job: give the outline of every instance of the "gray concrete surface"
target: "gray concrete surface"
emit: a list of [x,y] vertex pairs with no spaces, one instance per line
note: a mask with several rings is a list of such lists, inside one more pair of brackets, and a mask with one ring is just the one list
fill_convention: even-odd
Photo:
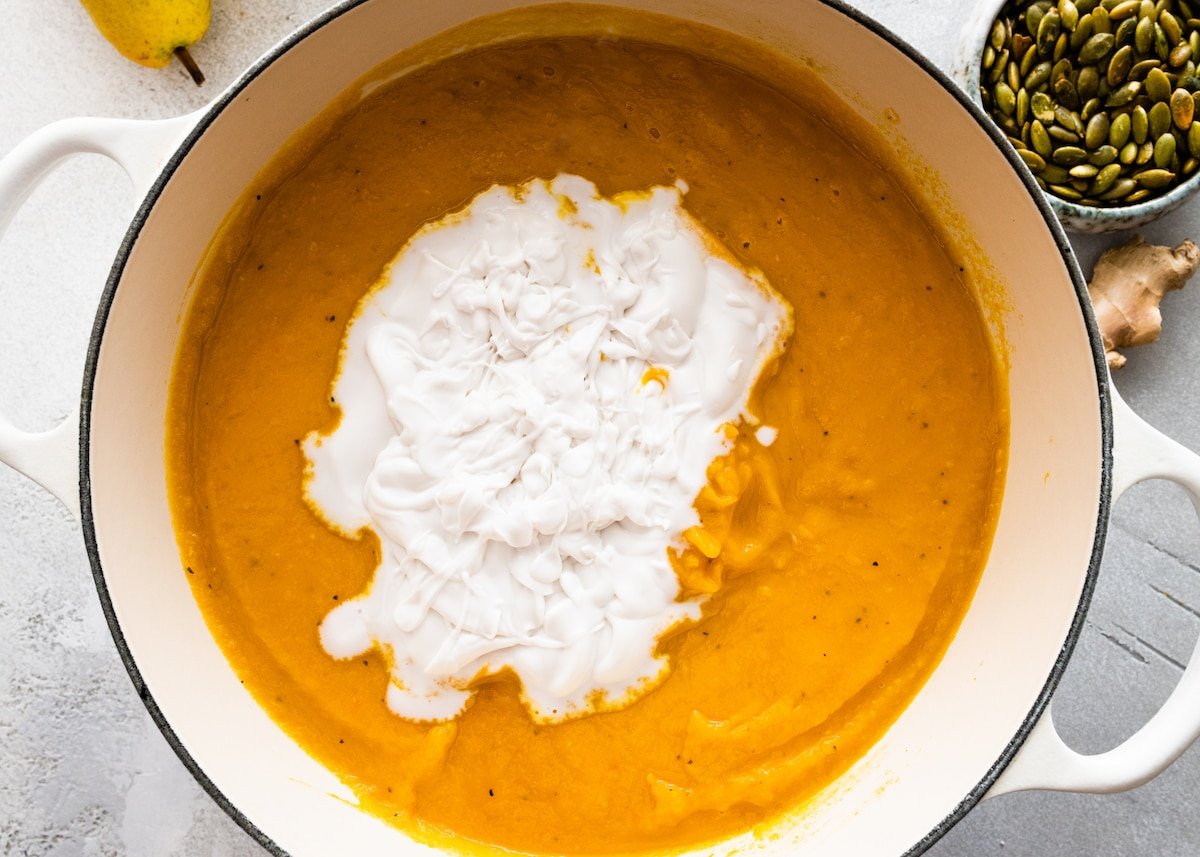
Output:
[[[148,718],[117,657],[100,613],[77,525],[48,496],[0,466],[0,855],[120,855],[135,857],[253,856],[262,853],[191,780]],[[1085,633],[1054,703],[1067,739],[1087,752],[1109,748],[1134,731],[1168,695],[1193,649],[1200,619],[1200,530],[1179,489],[1157,484],[1139,487],[1117,507],[1101,580]],[[26,428],[47,428],[66,414],[77,397],[85,344],[101,285],[135,201],[120,170],[99,158],[83,156],[64,167],[36,193],[0,243],[0,409]],[[216,0],[212,30],[194,52],[211,81],[199,90],[177,69],[146,71],[122,60],[97,35],[76,0],[8,1],[0,21],[0,154],[43,123],[74,115],[168,117],[199,107],[263,50],[329,4],[324,0]],[[1192,857],[1200,853],[1200,818],[1193,806],[1200,784],[1200,751],[1193,749],[1161,778],[1135,792],[1110,796],[1022,794],[991,801],[977,809],[930,852],[939,857],[1110,857]],[[1165,301],[1166,328],[1159,344],[1135,352],[1116,380],[1121,391],[1146,418],[1194,449],[1200,445],[1200,281]],[[964,0],[857,0],[856,5],[886,23],[942,65],[948,64]],[[1200,236],[1200,198],[1143,232],[1163,244]],[[1122,239],[1116,235],[1076,243],[1086,270],[1104,247]]]

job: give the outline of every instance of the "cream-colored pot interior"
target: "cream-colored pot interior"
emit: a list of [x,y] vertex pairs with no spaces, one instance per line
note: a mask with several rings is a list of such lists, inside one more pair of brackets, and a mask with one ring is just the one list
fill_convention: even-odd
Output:
[[[738,841],[749,852],[800,855],[897,855],[915,847],[969,796],[990,786],[988,776],[1035,710],[1076,620],[1106,503],[1106,376],[1097,363],[1079,293],[1059,242],[1017,171],[960,100],[899,49],[839,9],[814,0],[726,0],[720,4],[695,0],[620,1],[619,5],[646,8],[712,24],[815,63],[852,105],[930,167],[928,181],[953,227],[973,236],[1008,288],[1002,324],[1011,359],[1012,435],[1007,491],[991,560],[967,618],[939,670],[883,741],[808,812],[780,826],[778,836]],[[429,850],[353,807],[353,794],[280,732],[239,684],[206,628],[181,569],[166,498],[162,449],[168,380],[192,275],[229,206],[283,141],[357,78],[405,47],[470,18],[523,4],[496,0],[371,0],[337,12],[264,67],[251,72],[228,102],[202,118],[199,135],[185,143],[157,196],[152,192],[131,237],[126,260],[110,285],[111,305],[97,326],[92,395],[85,403],[84,515],[94,526],[94,556],[137,676],[183,749],[224,798],[277,847],[295,855],[413,855]],[[871,258],[867,247],[863,263],[878,265],[880,276],[903,260]]]

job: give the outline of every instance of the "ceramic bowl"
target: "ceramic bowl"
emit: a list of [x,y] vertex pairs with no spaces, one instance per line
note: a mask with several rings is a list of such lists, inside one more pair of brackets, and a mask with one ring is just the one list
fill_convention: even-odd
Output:
[[[1048,192],[1043,192],[1050,206],[1063,224],[1071,231],[1082,233],[1100,233],[1138,228],[1178,208],[1200,188],[1200,169],[1167,193],[1135,204],[1109,208],[1101,208],[1079,205]],[[972,7],[960,36],[951,68],[952,76],[975,103],[982,107],[980,96],[980,68],[982,53],[994,20],[1005,4],[1004,0],[983,0]]]

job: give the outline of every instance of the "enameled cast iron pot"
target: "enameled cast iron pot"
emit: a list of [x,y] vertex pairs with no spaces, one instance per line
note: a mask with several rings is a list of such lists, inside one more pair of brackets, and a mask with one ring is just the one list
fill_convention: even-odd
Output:
[[[1080,632],[1096,578],[1111,502],[1132,484],[1158,476],[1180,482],[1200,505],[1200,459],[1143,424],[1113,392],[1080,272],[1062,231],[1030,176],[976,106],[913,49],[834,0],[615,0],[622,4],[713,24],[814,64],[858,112],[881,127],[918,166],[949,227],[973,238],[1006,287],[1002,325],[1010,359],[1012,435],[1007,487],[991,557],[965,621],[936,673],[881,742],[799,818],[779,825],[777,837],[744,837],[727,844],[754,854],[887,856],[920,853],[983,798],[1033,788],[1103,792],[1135,787],[1161,772],[1200,734],[1200,670],[1193,659],[1176,691],[1149,723],[1120,747],[1098,756],[1076,755],[1056,734],[1047,704]],[[43,485],[79,514],[100,597],[116,643],[142,699],[176,752],[213,798],[270,851],[298,855],[417,855],[430,850],[355,808],[351,792],[287,738],[243,689],[208,631],[182,572],[167,503],[163,448],[167,386],[192,275],[228,208],[285,139],[362,74],[403,48],[471,18],[523,4],[517,0],[361,0],[340,5],[273,50],[204,111],[172,121],[69,120],[37,132],[0,162],[0,226],[53,165],[74,152],[99,152],[122,164],[144,198],[113,267],[96,319],[83,383],[80,415],[45,434],[25,434],[0,420],[0,458]],[[868,247],[863,258],[885,270],[900,260],[871,259]],[[892,81],[881,100],[879,79]]]

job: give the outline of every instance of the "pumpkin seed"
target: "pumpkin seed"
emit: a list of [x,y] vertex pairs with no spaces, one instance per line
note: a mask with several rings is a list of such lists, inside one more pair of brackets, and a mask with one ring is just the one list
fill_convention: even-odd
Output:
[[1164,187],[1175,179],[1175,174],[1167,170],[1158,168],[1140,171],[1133,178],[1142,188],[1156,189]]
[[1055,119],[1054,103],[1048,94],[1043,92],[1034,92],[1031,98],[1031,108],[1034,116],[1038,119],[1047,124],[1052,123]]
[[1125,204],[1135,204],[1148,197],[1151,195],[1152,191],[1146,188],[1142,188],[1133,192],[1124,200]]
[[1108,138],[1110,127],[1110,121],[1105,113],[1099,113],[1091,117],[1086,126],[1084,138],[1086,149],[1094,150],[1104,143]]
[[1132,80],[1145,80],[1150,70],[1161,68],[1161,62],[1156,59],[1147,59],[1135,63],[1131,68],[1127,79]]
[[1060,0],[1058,7],[1059,14],[1062,21],[1062,27],[1068,31],[1074,31],[1079,23],[1080,15],[1077,5],[1071,0]]
[[1024,149],[1019,149],[1018,154],[1028,167],[1035,173],[1039,173],[1045,168],[1046,164],[1045,160],[1037,153]]
[[1184,42],[1175,46],[1170,52],[1167,59],[1168,64],[1172,67],[1179,67],[1184,65],[1192,58],[1192,49],[1189,43]]
[[1128,140],[1131,132],[1131,122],[1129,114],[1123,114],[1116,117],[1111,121],[1109,131],[1108,142],[1113,146],[1119,148],[1123,146]]
[[1068,185],[1049,185],[1049,190],[1059,197],[1070,200],[1077,201],[1083,199],[1083,194]]
[[1038,26],[1036,37],[1037,51],[1044,56],[1051,56],[1060,33],[1061,19],[1056,9],[1051,9],[1042,18]]
[[1139,5],[1137,13],[1139,18],[1149,18],[1153,19],[1156,15],[1155,0],[1139,0]]
[[1003,50],[997,57],[988,75],[988,81],[993,84],[1000,80],[1005,73],[1010,54],[1008,50]]
[[1102,6],[1093,10],[1092,15],[1092,24],[1094,33],[1112,33],[1111,16],[1107,9]]
[[1085,130],[1081,118],[1073,112],[1060,104],[1055,106],[1055,122],[1062,127],[1074,132],[1077,135],[1082,136]]
[[1187,130],[1191,125],[1194,117],[1195,103],[1192,94],[1181,88],[1175,90],[1171,97],[1170,106],[1170,112],[1175,126],[1181,130]]
[[1114,21],[1119,21],[1129,17],[1138,13],[1140,6],[1139,0],[1125,0],[1116,4],[1110,8],[1109,13],[1110,18]]
[[1015,61],[1010,61],[1006,68],[1006,76],[1009,86],[1015,91],[1023,88],[1021,85],[1021,76],[1018,65]]
[[1094,21],[1091,14],[1086,14],[1080,20],[1074,31],[1071,32],[1069,43],[1071,50],[1077,53],[1079,49],[1094,33]]
[[1015,117],[1017,122],[1023,126],[1028,121],[1029,107],[1029,95],[1027,89],[1021,88],[1016,92],[1016,106]]
[[1190,175],[1196,171],[1197,167],[1200,167],[1200,160],[1195,157],[1191,157],[1186,160],[1182,166],[1182,170],[1185,175]]
[[1019,67],[1019,73],[1024,77],[1028,77],[1038,57],[1036,50],[1030,50],[1026,49],[1022,56]]
[[1093,196],[1099,196],[1110,190],[1119,177],[1121,169],[1120,165],[1114,164],[1109,164],[1098,171],[1089,189],[1089,194]]
[[[1091,64],[1095,63],[1105,56],[1113,49],[1116,39],[1111,33],[1097,33],[1090,38],[1079,51],[1079,60],[1081,64]],[[1042,24],[1045,26],[1045,19]]]
[[1048,163],[1039,175],[1039,177],[1052,184],[1063,184],[1069,181],[1069,174],[1065,168],[1052,163]]
[[1112,91],[1105,102],[1105,106],[1110,107],[1121,107],[1131,102],[1138,94],[1143,86],[1140,81],[1129,81]]
[[1089,100],[1083,106],[1080,111],[1081,118],[1086,122],[1094,115],[1102,110],[1102,101],[1097,97]]
[[1153,48],[1154,42],[1154,22],[1148,19],[1140,19],[1137,23],[1135,31],[1135,46],[1139,55],[1145,55],[1150,53]]
[[1134,52],[1132,46],[1126,45],[1117,50],[1110,60],[1106,75],[1106,80],[1111,87],[1117,87],[1126,80],[1133,64]]
[[1190,154],[1194,157],[1200,158],[1200,123],[1194,122],[1187,132],[1187,147]]
[[1080,142],[1080,136],[1071,131],[1056,124],[1047,127],[1047,134],[1054,140],[1064,143],[1073,145]]
[[1180,42],[1182,38],[1182,29],[1178,19],[1168,11],[1164,11],[1158,15],[1158,23],[1162,28],[1168,40],[1172,44],[1176,44]]
[[1132,137],[1135,142],[1139,144],[1143,143],[1147,138],[1149,128],[1148,123],[1148,115],[1145,109],[1140,104],[1134,108],[1131,114],[1131,127]]
[[1133,44],[1135,37],[1135,32],[1137,21],[1135,18],[1128,18],[1120,23],[1114,32],[1117,46],[1127,46]]
[[1031,70],[1025,80],[1025,86],[1032,91],[1036,90],[1049,80],[1052,68],[1052,63],[1047,60],[1037,63]]
[[1054,162],[1060,165],[1070,167],[1080,164],[1087,160],[1088,153],[1084,149],[1074,146],[1064,146],[1057,149],[1052,153],[1051,158]]
[[1084,163],[1071,168],[1070,167],[1069,174],[1072,178],[1079,179],[1092,179],[1100,171],[1097,167],[1088,163]]
[[1146,76],[1144,82],[1144,89],[1147,95],[1155,102],[1167,102],[1171,96],[1171,84],[1166,74],[1157,68],[1150,71]]
[[1053,144],[1050,137],[1041,121],[1035,119],[1031,124],[1030,132],[1031,144],[1034,150],[1045,158],[1051,155],[1053,148]]
[[1038,32],[1040,23],[1045,13],[1043,9],[1035,5],[1030,7],[1025,14],[1025,21],[1027,30],[1030,34],[1036,36]]
[[1139,152],[1139,146],[1135,142],[1131,141],[1120,149],[1118,159],[1120,163],[1127,166],[1133,164]]
[[1154,51],[1160,60],[1167,63],[1170,52],[1170,45],[1167,41],[1161,26],[1156,23],[1154,26]]
[[[1171,111],[1167,104],[1159,102],[1151,107],[1148,113],[1148,139],[1153,140],[1168,130],[1171,124]],[[1139,144],[1146,141],[1142,140]]]
[[1098,198],[1105,201],[1119,199],[1127,196],[1136,189],[1137,184],[1133,179],[1127,178],[1120,178],[1114,182],[1108,191],[1098,194]]
[[1080,100],[1078,92],[1075,86],[1068,77],[1062,77],[1053,83],[1053,89],[1055,97],[1061,106],[1071,109],[1077,109],[1080,105]]
[[1007,115],[1011,115],[1015,111],[1016,105],[1016,95],[1006,82],[1000,82],[995,87],[993,92],[997,108]]
[[1104,145],[1097,148],[1089,157],[1088,162],[1098,167],[1108,166],[1116,161],[1118,156],[1118,150],[1111,145]]
[[1176,141],[1174,135],[1167,133],[1162,135],[1155,141],[1153,153],[1153,161],[1157,167],[1166,169],[1170,168],[1172,162],[1175,157],[1176,151]]
[[988,45],[998,52],[1003,48],[1006,40],[1006,28],[1002,20],[997,19],[993,24],[989,37]]
[[1153,141],[1148,141],[1140,146],[1135,160],[1135,164],[1140,165],[1147,165],[1153,160],[1154,150],[1154,145]]

